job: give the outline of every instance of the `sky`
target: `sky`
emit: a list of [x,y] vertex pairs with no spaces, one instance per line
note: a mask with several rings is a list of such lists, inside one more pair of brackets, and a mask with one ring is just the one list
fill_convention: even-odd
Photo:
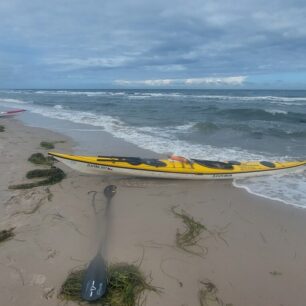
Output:
[[224,0],[162,0],[147,1],[143,0],[54,0],[50,1],[34,0],[1,0],[0,5],[0,88],[173,88],[253,88],[306,89],[306,2],[299,0],[238,0],[234,1]]

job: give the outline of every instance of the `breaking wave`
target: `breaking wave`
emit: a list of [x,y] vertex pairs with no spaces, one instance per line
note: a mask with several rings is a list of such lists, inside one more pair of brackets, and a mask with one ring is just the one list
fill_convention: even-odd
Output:
[[30,103],[19,99],[5,98],[0,98],[0,103],[3,104],[27,104]]

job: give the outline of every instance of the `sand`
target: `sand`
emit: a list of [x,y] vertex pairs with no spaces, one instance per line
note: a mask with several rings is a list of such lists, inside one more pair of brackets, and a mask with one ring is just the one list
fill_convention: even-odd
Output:
[[[26,160],[33,152],[47,153],[38,144],[43,140],[52,141],[63,140],[67,142],[55,145],[58,151],[73,152],[74,143],[66,137],[47,130],[23,126],[19,121],[11,120],[1,120],[7,131],[0,133],[1,169],[0,186],[0,230],[15,227],[15,237],[0,244],[0,305],[65,305],[58,297],[60,287],[71,269],[87,264],[96,252],[95,218],[91,205],[93,194],[89,191],[96,191],[96,206],[103,210],[105,203],[102,190],[109,184],[115,184],[119,188],[111,206],[111,227],[108,242],[107,260],[113,263],[120,262],[137,263],[153,285],[161,287],[161,294],[147,293],[145,305],[182,306],[212,305],[259,306],[304,306],[306,298],[305,286],[306,278],[304,259],[306,258],[305,229],[306,212],[302,209],[251,195],[245,191],[233,187],[230,181],[206,182],[170,181],[115,177],[100,177],[84,175],[71,170],[60,164],[56,164],[67,173],[67,178],[60,183],[49,187],[38,187],[28,190],[8,190],[9,185],[27,181],[25,174],[28,170],[37,168]],[[189,250],[196,255],[176,247],[176,233],[185,231],[183,222],[172,213],[172,206],[179,212],[184,211],[205,226],[197,246]],[[211,302],[200,302],[199,294],[205,295],[205,283],[215,284],[217,299],[207,295]]]

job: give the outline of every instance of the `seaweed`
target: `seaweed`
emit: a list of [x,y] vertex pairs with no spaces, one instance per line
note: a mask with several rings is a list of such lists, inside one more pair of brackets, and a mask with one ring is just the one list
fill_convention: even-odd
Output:
[[2,125],[0,125],[0,132],[4,132],[5,131],[5,127]]
[[25,176],[29,179],[46,177],[46,179],[38,181],[31,183],[29,183],[14,185],[9,186],[9,189],[29,189],[35,187],[49,185],[53,185],[60,182],[61,181],[66,177],[66,175],[61,169],[57,168],[52,168],[48,169],[38,169],[29,171]]
[[198,293],[198,297],[200,305],[201,306],[233,306],[233,304],[224,303],[217,295],[218,294],[218,290],[216,286],[212,282],[208,281],[200,281],[200,284],[204,285],[203,286],[199,291]]
[[[194,218],[190,216],[182,209],[180,213],[175,210],[176,207],[172,207],[171,210],[174,214],[174,215],[182,220],[185,226],[185,230],[182,232],[177,231],[176,236],[176,246],[181,249],[187,252],[195,255],[202,256],[206,255],[207,250],[198,244],[199,240],[201,239],[200,236],[203,231],[207,231],[207,228],[202,224],[194,220]],[[195,251],[195,247],[199,249],[199,251]]]
[[65,141],[51,141],[53,142],[47,141],[42,141],[40,144],[40,146],[46,149],[53,149],[55,148],[55,144],[60,143],[65,143]]
[[14,237],[15,236],[14,232],[13,232],[15,228],[11,228],[7,230],[1,230],[0,233],[0,243],[10,239]]
[[[123,263],[118,264],[109,265],[108,272],[108,285],[106,294],[102,298],[95,302],[95,304],[107,306],[107,305],[116,306],[128,306],[141,305],[144,291],[147,290],[155,292],[160,292],[157,288],[149,284],[146,280],[145,276],[140,272],[138,267],[134,265]],[[70,273],[61,288],[59,297],[65,300],[70,300],[82,302],[81,293],[82,282],[85,271],[83,268]]]
[[42,141],[40,144],[40,146],[46,149],[54,149],[54,147],[55,147],[53,142]]
[[65,300],[82,301],[81,295],[82,281],[82,280],[84,276],[85,270],[75,270],[77,271],[72,271],[68,276],[62,286],[60,290],[59,296],[63,299]]
[[29,157],[28,161],[32,162],[33,164],[46,165],[50,166],[53,165],[53,158],[48,156],[46,157],[41,153],[34,153]]
[[269,273],[273,276],[281,276],[282,274],[283,273],[275,270],[270,272]]

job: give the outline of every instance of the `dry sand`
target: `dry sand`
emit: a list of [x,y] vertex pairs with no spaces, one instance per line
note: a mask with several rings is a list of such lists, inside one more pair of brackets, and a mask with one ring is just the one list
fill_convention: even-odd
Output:
[[[36,168],[26,160],[34,152],[47,152],[38,145],[43,140],[66,140],[66,143],[56,145],[56,150],[72,152],[73,143],[61,135],[41,129],[26,127],[14,120],[0,120],[6,127],[6,131],[0,134],[1,170],[0,185],[0,230],[15,227],[16,237],[0,244],[0,305],[65,305],[57,296],[61,285],[72,268],[87,264],[95,252],[94,226],[94,215],[91,207],[92,191],[97,191],[96,202],[102,209],[104,204],[103,189],[107,184],[114,184],[119,187],[112,204],[108,257],[109,262],[139,263],[142,271],[152,279],[152,284],[162,288],[162,294],[147,293],[146,305],[181,306],[222,305],[231,304],[237,306],[306,306],[306,275],[305,270],[306,246],[304,234],[306,229],[306,212],[302,209],[256,197],[233,187],[230,182],[201,182],[148,180],[131,178],[97,177],[79,174],[59,164],[69,177],[55,186],[34,188],[29,190],[17,191],[8,190],[9,185],[25,181],[25,171]],[[203,256],[194,255],[175,247],[176,232],[184,230],[184,223],[170,211],[174,205],[179,213],[183,210],[205,226],[197,247],[191,250]],[[206,281],[216,285],[219,302],[200,303],[199,294]]]

